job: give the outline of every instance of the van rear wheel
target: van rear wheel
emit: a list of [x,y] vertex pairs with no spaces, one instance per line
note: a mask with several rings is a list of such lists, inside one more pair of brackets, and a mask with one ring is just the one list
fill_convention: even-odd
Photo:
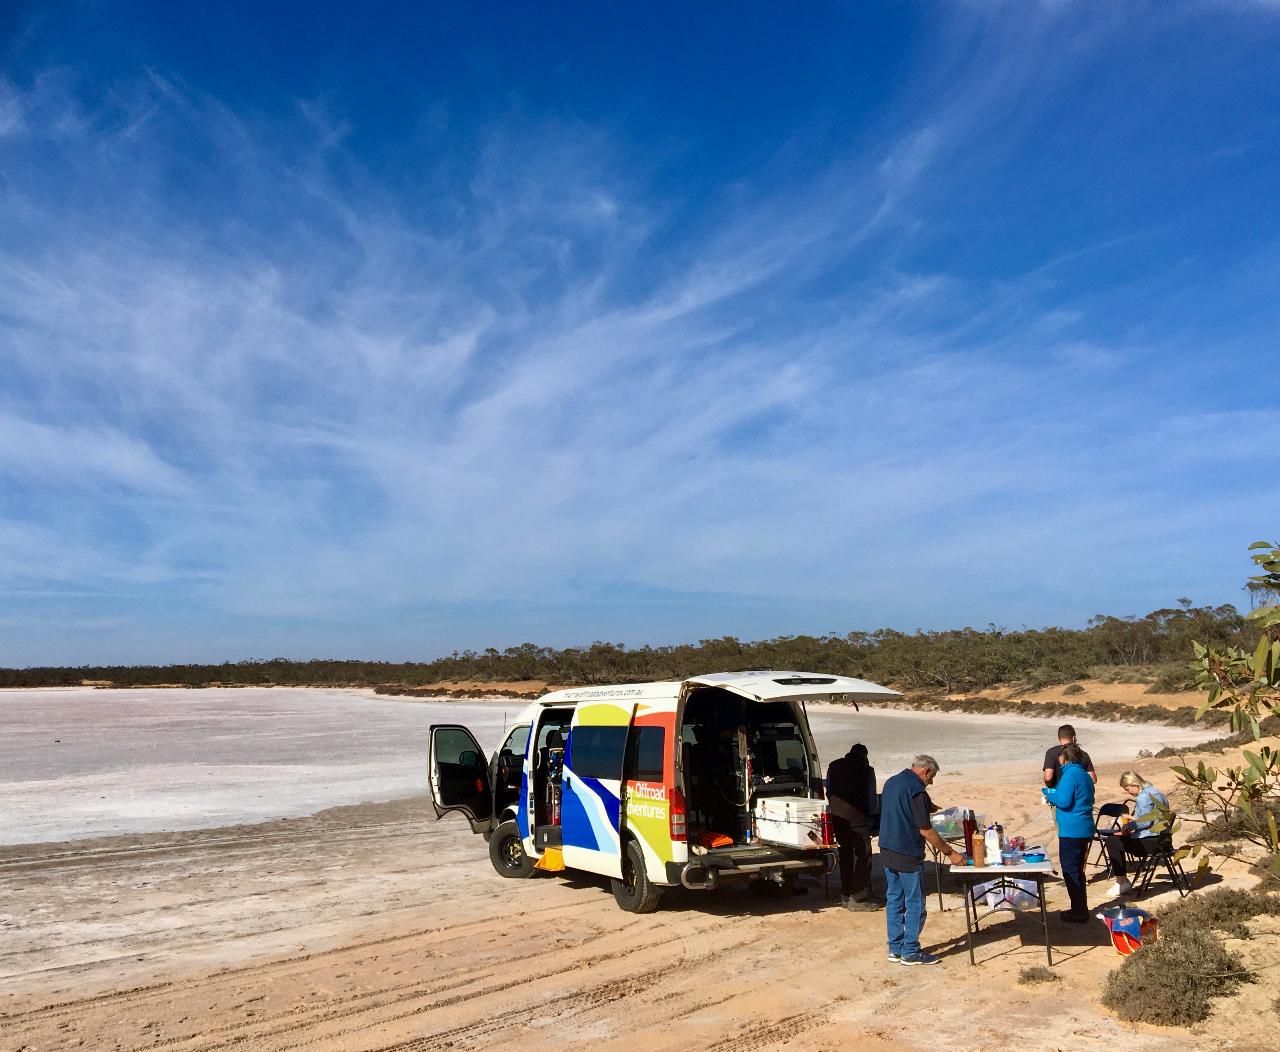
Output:
[[523,843],[517,823],[513,819],[500,824],[490,837],[489,850],[492,865],[499,875],[509,878],[522,878],[530,876],[534,869],[534,863],[524,851]]
[[611,886],[616,901],[622,909],[635,913],[646,913],[655,910],[661,902],[662,889],[654,886],[648,877],[641,847],[632,839],[627,844],[622,860],[622,879],[611,878]]

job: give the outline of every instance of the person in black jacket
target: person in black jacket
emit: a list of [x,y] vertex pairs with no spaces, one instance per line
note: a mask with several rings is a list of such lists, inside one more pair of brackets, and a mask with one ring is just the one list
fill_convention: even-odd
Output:
[[878,908],[871,897],[871,842],[879,812],[874,768],[870,766],[866,746],[856,742],[846,755],[832,762],[827,771],[827,793],[839,855],[842,903],[847,908],[857,910]]

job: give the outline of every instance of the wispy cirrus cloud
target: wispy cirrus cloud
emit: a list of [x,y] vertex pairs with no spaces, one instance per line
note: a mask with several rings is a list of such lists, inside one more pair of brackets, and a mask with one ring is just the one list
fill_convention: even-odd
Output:
[[[1017,52],[1000,34],[935,62],[951,91],[936,106],[907,102],[879,139],[806,172],[741,186],[684,228],[688,204],[657,192],[662,155],[641,156],[612,128],[514,112],[485,126],[467,151],[442,147],[430,122],[391,180],[349,146],[359,129],[315,101],[297,101],[290,117],[254,118],[155,72],[90,106],[66,71],[0,90],[0,213],[10,220],[0,241],[0,537],[0,590],[25,602],[81,585],[104,603],[86,615],[124,655],[226,656],[258,626],[296,653],[296,623],[312,625],[313,652],[350,653],[375,635],[387,656],[487,642],[437,623],[439,610],[496,603],[509,611],[487,631],[557,641],[627,633],[653,639],[770,624],[761,604],[810,619],[801,628],[1046,618],[1150,595],[1158,572],[1132,573],[1153,534],[1178,558],[1194,559],[1223,491],[1201,490],[1193,463],[1242,464],[1280,429],[1280,412],[1256,405],[1199,411],[1178,385],[1195,369],[1198,334],[1140,329],[1076,280],[1085,265],[1128,244],[1124,237],[1061,247],[996,272],[961,262],[938,198],[975,193],[1088,48],[1045,48],[1053,29],[1037,22]],[[612,591],[672,597],[671,620],[637,620],[596,598]],[[178,603],[191,619],[187,645],[152,629]],[[0,654],[0,663],[62,650],[27,639]],[[575,613],[544,620],[548,597]],[[739,600],[755,620],[734,620]]]

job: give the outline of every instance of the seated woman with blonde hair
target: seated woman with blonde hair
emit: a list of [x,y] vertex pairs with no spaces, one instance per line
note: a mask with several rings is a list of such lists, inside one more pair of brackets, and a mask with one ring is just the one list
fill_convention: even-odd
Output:
[[1119,895],[1131,890],[1132,885],[1127,878],[1126,849],[1135,854],[1143,854],[1142,847],[1137,841],[1158,836],[1151,826],[1160,814],[1168,814],[1170,810],[1169,800],[1163,792],[1135,771],[1129,770],[1120,776],[1120,786],[1134,799],[1132,820],[1123,821],[1120,832],[1106,837],[1106,845],[1111,871],[1117,882],[1108,890],[1110,895]]

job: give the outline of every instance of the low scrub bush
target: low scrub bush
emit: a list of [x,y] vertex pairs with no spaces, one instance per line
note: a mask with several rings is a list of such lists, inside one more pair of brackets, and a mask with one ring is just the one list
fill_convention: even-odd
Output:
[[1083,693],[1085,688],[1076,682],[1065,687],[1063,691],[1064,695],[1071,695]]
[[1194,690],[1196,686],[1194,676],[1189,667],[1185,665],[1174,665],[1166,667],[1159,671],[1151,685],[1147,688],[1146,693],[1155,694],[1171,694]]
[[[1188,838],[1189,843],[1199,843],[1222,844],[1239,838],[1248,828],[1243,813],[1237,809],[1229,813],[1216,816]],[[1280,823],[1280,801],[1276,801],[1265,807],[1276,817],[1277,822]],[[1255,810],[1260,810],[1263,805],[1255,805]]]
[[[906,694],[900,702],[891,703],[893,707],[905,707],[917,710],[979,714],[1010,714],[1045,719],[1064,718],[1091,719],[1101,721],[1140,723],[1157,723],[1175,726],[1192,726],[1197,724],[1194,706],[1186,706],[1170,709],[1155,705],[1130,706],[1107,700],[1040,702],[1014,698],[1004,699],[981,697],[942,697],[932,694]],[[1211,710],[1205,714],[1199,724],[1214,726],[1226,723],[1229,717]],[[1169,750],[1158,755],[1179,755],[1197,750]]]
[[1109,976],[1101,1000],[1123,1020],[1169,1026],[1189,1026],[1206,1018],[1210,1010],[1210,998],[1231,993],[1241,983],[1255,979],[1237,955],[1227,950],[1219,937],[1209,930],[1188,925],[1167,934],[1163,929],[1158,942],[1140,948]]
[[1244,922],[1258,916],[1280,916],[1280,897],[1262,892],[1223,888],[1219,888],[1182,899],[1160,914],[1160,936],[1175,936],[1184,931],[1194,929],[1215,930],[1237,938],[1250,938],[1250,933]]
[[1060,976],[1050,968],[1042,965],[1023,967],[1019,973],[1018,983],[1025,985],[1033,985],[1056,982],[1060,982]]
[[[1220,753],[1229,748],[1251,745],[1255,739],[1250,731],[1242,731],[1237,733],[1207,741],[1188,749],[1168,747],[1162,749],[1155,754],[1156,758],[1168,758],[1195,753],[1215,752]],[[1280,717],[1270,716],[1260,722],[1260,732],[1263,738],[1280,734]],[[1226,717],[1210,709],[1200,723],[1208,725],[1218,725],[1227,722]],[[1175,714],[1193,710],[1183,707],[1172,711]],[[1215,720],[1210,719],[1216,715],[1221,717]]]
[[1259,873],[1259,879],[1255,885],[1256,889],[1268,890],[1273,892],[1280,891],[1280,879],[1275,875],[1277,858],[1276,853],[1268,853],[1261,857],[1255,865]]

